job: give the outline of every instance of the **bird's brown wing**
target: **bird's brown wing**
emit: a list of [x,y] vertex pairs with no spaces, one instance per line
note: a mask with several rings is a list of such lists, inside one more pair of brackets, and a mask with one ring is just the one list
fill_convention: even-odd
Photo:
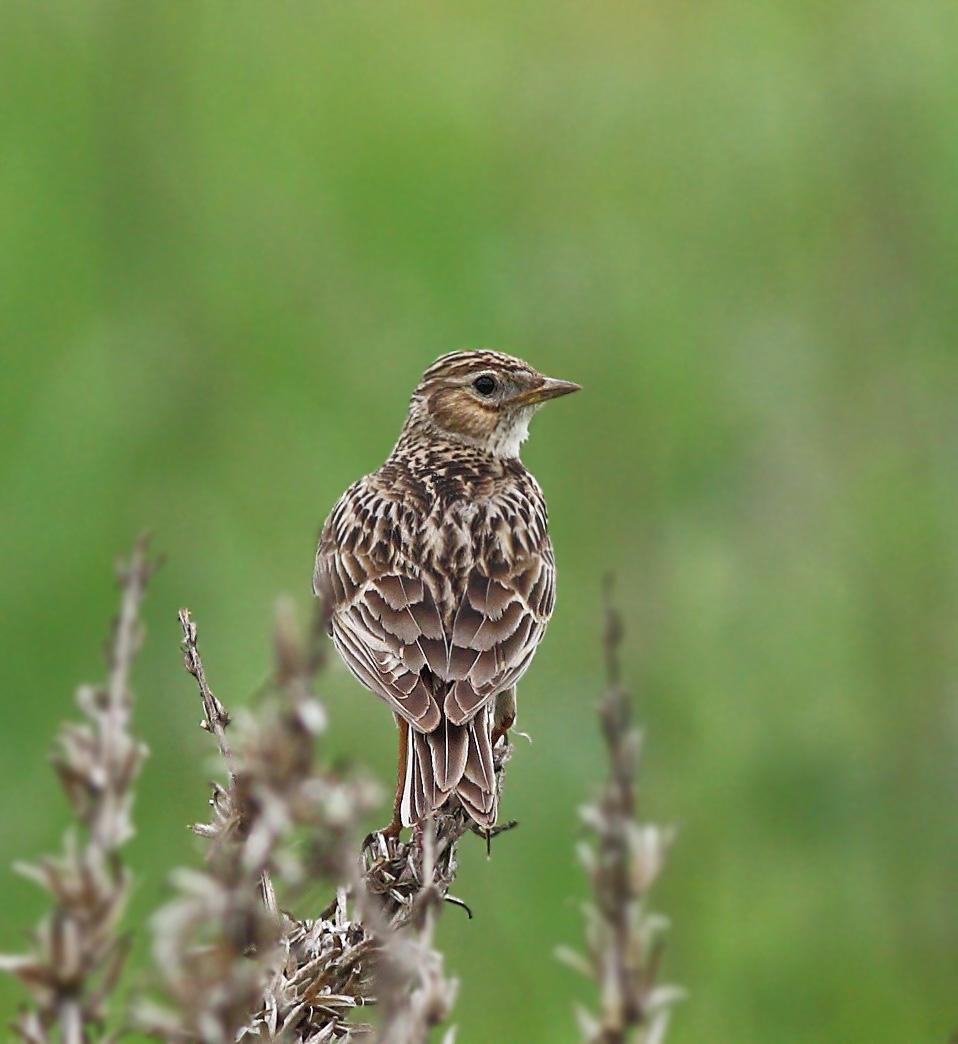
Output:
[[477,566],[469,576],[453,623],[446,662],[437,673],[451,685],[444,702],[444,713],[453,724],[460,725],[468,721],[497,694],[515,684],[528,667],[554,607],[555,595],[555,564],[551,544],[547,537],[540,550],[505,567],[495,563]]
[[420,731],[430,732],[440,724],[440,710],[422,669],[450,685],[442,708],[453,725],[465,724],[498,693],[513,685],[527,669],[553,609],[555,596],[555,562],[550,544],[507,569],[476,566],[466,580],[450,634],[445,633],[442,617],[429,585],[409,568],[401,571],[358,550],[342,550],[321,539],[313,586],[331,611],[331,633],[341,656],[359,680]]
[[397,568],[396,558],[374,556],[355,543],[335,540],[335,512],[324,528],[317,553],[313,584],[314,592],[322,598],[330,617],[330,631],[339,652],[355,676],[419,731],[428,732],[438,727],[442,712],[421,672],[423,667],[446,658],[446,643],[441,616],[429,586],[410,569]]

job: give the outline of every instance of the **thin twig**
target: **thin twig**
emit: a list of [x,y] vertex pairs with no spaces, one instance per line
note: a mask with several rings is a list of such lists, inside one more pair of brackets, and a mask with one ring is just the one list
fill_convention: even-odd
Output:
[[184,662],[187,670],[197,681],[203,705],[204,719],[200,726],[216,735],[220,751],[227,765],[231,782],[235,779],[235,775],[232,752],[226,734],[226,729],[230,722],[230,716],[225,707],[213,693],[207,681],[202,661],[197,646],[198,629],[196,623],[192,621],[189,609],[183,608],[178,611],[178,618],[183,631],[183,642]]

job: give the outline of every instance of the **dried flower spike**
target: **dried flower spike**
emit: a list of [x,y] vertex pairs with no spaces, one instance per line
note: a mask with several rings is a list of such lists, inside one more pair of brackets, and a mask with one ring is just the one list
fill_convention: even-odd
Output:
[[116,566],[122,601],[106,651],[108,678],[102,686],[81,686],[76,700],[87,722],[61,725],[52,758],[80,829],[68,832],[62,855],[16,867],[50,893],[53,906],[34,933],[34,951],[24,956],[0,956],[0,969],[18,977],[31,993],[32,1009],[22,1011],[13,1026],[20,1038],[32,1044],[47,1044],[58,1037],[62,1044],[84,1044],[92,1030],[101,1030],[108,1016],[108,1001],[117,984],[129,946],[129,937],[118,931],[129,894],[131,875],[121,860],[120,849],[134,834],[131,815],[134,782],[148,750],[130,732],[133,697],[128,685],[131,666],[143,640],[139,610],[148,583],[159,563],[148,559],[148,537],[140,538],[129,561]]
[[608,778],[596,801],[583,807],[579,814],[594,840],[580,844],[578,852],[589,879],[593,900],[585,905],[587,954],[582,955],[563,946],[556,955],[595,983],[599,994],[599,1011],[595,1014],[579,1008],[577,1015],[584,1044],[623,1044],[632,1039],[648,1044],[660,1044],[665,1038],[672,1004],[684,994],[679,988],[657,985],[665,920],[645,911],[645,897],[662,870],[674,832],[636,821],[636,783],[641,751],[641,734],[631,723],[630,697],[622,686],[618,652],[624,630],[607,589],[605,647],[608,688],[597,709],[610,763]]

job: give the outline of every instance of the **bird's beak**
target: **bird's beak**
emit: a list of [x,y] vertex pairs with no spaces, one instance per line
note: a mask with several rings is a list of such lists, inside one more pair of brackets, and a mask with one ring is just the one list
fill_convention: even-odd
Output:
[[541,384],[520,394],[517,400],[521,405],[533,405],[574,392],[581,390],[581,386],[575,383],[545,377]]

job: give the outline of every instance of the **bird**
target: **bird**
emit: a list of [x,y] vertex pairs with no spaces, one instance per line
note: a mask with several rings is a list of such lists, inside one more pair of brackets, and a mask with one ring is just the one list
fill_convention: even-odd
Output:
[[322,526],[315,561],[312,590],[320,598],[333,644],[353,675],[392,709],[399,729],[398,779],[390,835],[422,823],[455,795],[476,827],[488,837],[496,822],[498,797],[492,750],[516,723],[516,684],[530,665],[555,604],[555,561],[542,489],[518,457],[533,414],[549,400],[580,390],[578,383],[548,378],[523,361],[499,351],[459,350],[441,356],[426,369],[411,398],[408,414],[394,449],[380,468],[347,487]]

